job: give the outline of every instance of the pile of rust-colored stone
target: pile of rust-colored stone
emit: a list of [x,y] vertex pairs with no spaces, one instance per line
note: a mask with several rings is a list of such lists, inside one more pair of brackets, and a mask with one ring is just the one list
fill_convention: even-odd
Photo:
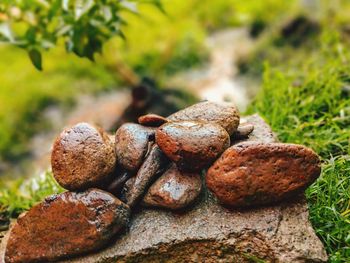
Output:
[[[301,145],[277,143],[243,142],[255,128],[252,123],[241,123],[238,111],[233,104],[218,104],[210,102],[201,102],[165,118],[151,114],[139,117],[139,124],[127,123],[121,126],[116,132],[115,137],[109,135],[101,129],[86,123],[80,123],[62,132],[55,141],[52,153],[52,171],[57,182],[68,191],[64,193],[48,197],[19,218],[11,230],[6,249],[5,262],[24,262],[53,261],[97,250],[104,246],[127,226],[132,210],[139,206],[154,207],[171,210],[185,210],[191,208],[205,186],[212,192],[223,205],[231,207],[245,207],[269,204],[284,200],[301,192],[320,175],[320,162],[318,156],[311,150]],[[205,184],[202,183],[202,174],[205,178]]]

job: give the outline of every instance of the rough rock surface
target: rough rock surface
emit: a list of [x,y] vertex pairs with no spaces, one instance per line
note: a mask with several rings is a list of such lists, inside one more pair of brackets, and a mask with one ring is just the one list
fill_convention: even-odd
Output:
[[218,103],[205,101],[193,105],[189,107],[179,111],[171,115],[167,119],[170,121],[201,121],[210,122],[218,124],[224,128],[231,136],[237,128],[240,120],[239,113],[236,107],[231,103]]
[[202,183],[200,175],[196,173],[186,173],[179,171],[176,165],[172,164],[152,186],[148,190],[146,194],[143,199],[143,205],[148,206],[165,208],[173,210],[183,209],[187,207],[194,202],[199,195],[201,191],[202,187]]
[[[107,248],[95,254],[67,261],[73,263],[120,262],[252,262],[253,255],[257,258],[266,259],[267,262],[296,263],[305,262],[327,262],[327,256],[321,242],[317,237],[308,220],[308,212],[307,205],[303,196],[298,197],[293,200],[276,205],[258,208],[242,210],[230,210],[218,204],[211,194],[205,192],[194,208],[184,213],[175,213],[167,211],[150,209],[142,209],[132,217],[129,232],[114,242]],[[258,140],[273,141],[273,135],[261,118],[255,115],[248,118],[250,122],[254,124],[255,130],[249,135],[249,140]]]
[[230,146],[230,137],[224,128],[217,124],[199,121],[179,121],[177,122],[170,122],[163,125],[156,130],[156,142],[161,149],[181,170],[188,171],[200,171],[202,168],[207,167],[225,150]]
[[133,123],[126,123],[121,126],[116,132],[115,141],[115,146],[117,158],[117,162],[124,168],[128,170],[133,171],[137,170],[141,165],[146,154],[149,149],[149,144],[150,140],[154,137],[155,130],[154,129],[137,124]]
[[146,115],[141,116],[138,118],[138,122],[142,125],[154,127],[158,127],[163,124],[169,121],[165,118],[159,115],[155,114],[148,114]]
[[211,166],[206,175],[206,185],[217,197],[223,204],[231,206],[246,206],[266,204],[280,201],[302,191],[317,179],[321,171],[320,160],[316,153],[304,146],[292,144],[276,143],[243,142],[232,146],[224,152],[218,160]]
[[41,203],[32,208],[23,216],[19,218],[13,227],[7,244],[5,260],[9,263],[24,262],[35,262],[39,261],[44,262],[55,260],[96,250],[103,246],[118,232],[126,225],[129,219],[129,208],[119,200],[110,194],[101,190],[95,189],[89,189],[84,192],[75,193],[73,192],[66,192],[58,195],[54,195],[47,198]]
[[108,134],[101,129],[93,126],[87,123],[80,123],[72,127],[63,131],[54,142],[51,158],[52,171],[55,178],[60,185],[66,189],[71,190],[83,190],[92,187],[98,187],[105,183],[111,179],[111,175],[115,167],[116,161],[114,146],[114,142],[110,138]]

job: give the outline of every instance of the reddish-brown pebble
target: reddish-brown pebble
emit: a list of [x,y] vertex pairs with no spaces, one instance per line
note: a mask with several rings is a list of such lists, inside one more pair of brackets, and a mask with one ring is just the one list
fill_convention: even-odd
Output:
[[182,209],[187,207],[192,204],[201,192],[202,184],[201,179],[199,174],[195,173],[187,173],[179,171],[176,165],[174,163],[149,189],[146,194],[143,200],[143,204],[146,206],[159,207],[174,210]]
[[206,182],[207,186],[217,197],[222,203],[231,206],[245,206],[267,204],[279,201],[300,192],[316,180],[320,173],[320,161],[318,156],[310,149],[301,145],[277,143],[269,143],[245,142],[233,146],[226,150],[216,162],[209,169],[206,176]]
[[239,124],[240,116],[238,111],[234,104],[230,103],[217,103],[208,101],[204,101],[193,105],[189,107],[179,111],[173,114],[168,117],[168,121],[203,121],[208,122],[215,123],[221,126],[231,135],[237,128]]
[[87,253],[101,248],[116,234],[127,224],[130,212],[128,206],[123,203],[112,195],[101,190],[95,189],[89,189],[84,192],[66,192],[58,195],[54,195],[47,198],[41,203],[30,209],[24,216],[19,218],[10,233],[6,249],[5,260],[7,263],[32,262],[46,262],[74,256]]
[[198,171],[205,167],[209,166],[230,144],[230,138],[226,130],[217,124],[198,121],[181,121],[177,122],[169,122],[161,126],[156,132],[156,142],[164,153],[182,170],[189,171]]
[[115,147],[117,158],[118,163],[124,168],[130,171],[134,171],[138,169],[142,163],[150,147],[150,141],[154,139],[155,128],[145,127],[141,125],[132,123],[126,123],[121,126],[116,132],[115,139]]
[[147,126],[155,127],[159,127],[160,126],[168,121],[167,119],[159,115],[155,114],[149,114],[141,116],[138,119],[139,124]]
[[116,160],[114,147],[114,143],[110,138],[108,134],[101,129],[87,123],[80,123],[72,127],[63,131],[58,137],[54,143],[51,158],[52,169],[54,177],[61,186],[69,190],[83,190],[92,187],[97,187],[107,182],[111,179],[111,174],[115,168]]

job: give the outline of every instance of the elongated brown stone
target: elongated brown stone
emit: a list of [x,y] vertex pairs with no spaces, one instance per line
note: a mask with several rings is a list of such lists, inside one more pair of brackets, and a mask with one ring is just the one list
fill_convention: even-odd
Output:
[[169,160],[157,145],[153,145],[151,150],[149,154],[141,166],[136,175],[135,178],[130,178],[134,180],[132,180],[132,186],[128,187],[127,191],[124,195],[127,203],[130,207],[134,207],[146,192],[148,187],[152,184],[166,167],[169,163]]
[[115,141],[115,147],[118,163],[124,168],[130,171],[135,171],[139,168],[142,163],[149,148],[149,142],[154,139],[155,128],[145,127],[141,125],[133,123],[126,123],[121,126],[116,132]]
[[19,218],[11,231],[9,239],[7,244],[5,258],[6,263],[33,262],[46,262],[74,256],[97,250],[102,247],[116,234],[126,225],[129,219],[129,207],[110,194],[101,190],[95,189],[90,189],[83,192],[76,193],[72,192],[66,192],[61,194],[48,197],[41,203],[30,209],[24,216]]
[[208,187],[217,197],[222,203],[231,206],[248,206],[273,203],[299,193],[316,180],[320,173],[320,161],[318,156],[310,149],[301,145],[277,143],[266,143],[244,142],[230,147],[221,156],[209,169],[206,176],[206,183]]
[[159,179],[150,187],[145,196],[142,203],[146,206],[156,207],[160,207],[173,210],[182,209],[187,207],[192,204],[199,195],[202,188],[202,184],[200,176],[198,173],[186,173],[179,170],[174,163],[170,168],[165,171]]
[[205,167],[208,167],[230,144],[230,137],[224,128],[217,124],[199,121],[180,121],[176,122],[168,122],[157,129],[156,136],[156,142],[164,153],[174,162],[175,162],[180,169],[186,171],[198,171]]
[[237,128],[239,124],[240,116],[238,111],[234,104],[230,103],[217,103],[208,101],[204,101],[193,105],[177,112],[173,114],[168,117],[168,121],[200,121],[209,122],[217,124],[221,126],[231,135]]
[[165,118],[159,115],[155,114],[148,114],[146,115],[141,116],[138,118],[138,122],[142,125],[154,127],[158,127],[163,124],[167,122],[168,120]]
[[99,128],[87,123],[79,123],[76,125],[63,131],[54,142],[51,158],[52,171],[55,178],[60,185],[66,189],[71,190],[83,190],[92,187],[97,187],[111,180],[111,174],[115,168],[116,160],[114,147],[114,143],[106,132]]

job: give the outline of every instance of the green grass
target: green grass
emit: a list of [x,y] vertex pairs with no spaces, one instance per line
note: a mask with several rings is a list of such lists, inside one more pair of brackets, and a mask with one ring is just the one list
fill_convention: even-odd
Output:
[[257,112],[263,116],[277,134],[280,141],[306,145],[316,151],[321,157],[323,161],[323,170],[321,176],[306,192],[310,211],[310,219],[318,235],[323,242],[330,257],[330,262],[347,262],[350,258],[350,150],[349,142],[350,138],[350,94],[343,88],[348,86],[350,81],[350,58],[347,46],[341,43],[337,34],[327,32],[315,43],[321,47],[318,51],[318,56],[310,56],[301,63],[289,65],[275,63],[274,66],[265,65],[263,86],[260,92],[250,107],[247,113],[253,113]]

